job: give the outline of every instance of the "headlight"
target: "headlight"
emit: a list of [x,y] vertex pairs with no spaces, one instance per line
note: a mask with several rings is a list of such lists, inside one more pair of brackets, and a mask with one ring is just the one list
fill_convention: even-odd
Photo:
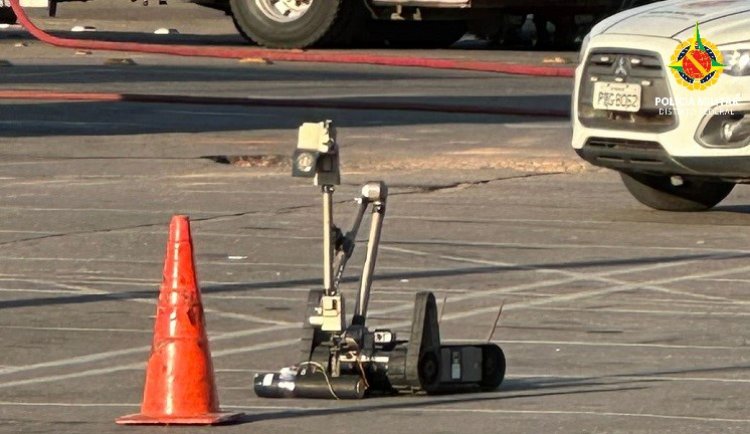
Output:
[[725,66],[724,71],[727,74],[734,76],[750,76],[750,49],[737,49],[735,50],[728,50],[723,52]]

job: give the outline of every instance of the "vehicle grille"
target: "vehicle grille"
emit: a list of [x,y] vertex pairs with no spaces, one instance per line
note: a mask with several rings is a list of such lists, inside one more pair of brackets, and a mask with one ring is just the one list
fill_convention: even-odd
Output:
[[650,141],[636,140],[616,138],[601,138],[595,137],[589,139],[586,144],[588,146],[599,148],[614,150],[621,150],[625,151],[632,150],[640,150],[645,151],[649,150],[660,151],[664,150],[658,142]]
[[[586,60],[579,92],[578,105],[578,116],[582,124],[591,128],[598,128],[642,131],[647,132],[663,132],[674,128],[677,124],[677,118],[671,105],[667,104],[657,105],[657,99],[668,100],[671,96],[666,72],[661,59],[656,53],[636,50],[594,50]],[[642,85],[642,102],[640,111],[633,113],[605,110],[597,110],[593,108],[594,84],[596,82],[618,82]],[[625,74],[620,66],[624,66]]]
[[683,172],[685,168],[678,167],[658,142],[612,138],[591,137],[586,143],[582,149],[578,150],[580,156],[594,165],[620,170],[662,173],[661,172],[679,173]]

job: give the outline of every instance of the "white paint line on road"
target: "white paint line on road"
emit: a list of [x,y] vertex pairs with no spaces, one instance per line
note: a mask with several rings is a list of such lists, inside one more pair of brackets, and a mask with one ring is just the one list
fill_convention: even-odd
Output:
[[402,215],[388,215],[389,220],[415,220],[423,223],[446,223],[455,224],[459,222],[462,224],[488,224],[515,223],[530,224],[537,223],[548,224],[552,223],[559,224],[569,224],[573,226],[584,225],[582,226],[599,225],[610,226],[614,223],[610,221],[598,220],[578,220],[556,219],[510,218],[491,218],[493,219],[481,218],[444,217],[426,216]]
[[[633,250],[641,252],[649,250],[658,251],[691,252],[725,253],[750,254],[750,249],[733,249],[692,245],[682,246],[621,245],[568,243],[525,243],[462,241],[458,242],[447,240],[400,240],[396,243],[385,240],[380,245],[385,246],[396,246],[413,244],[422,245],[469,247],[535,249],[600,249],[624,251]],[[291,240],[304,240],[317,241],[320,237],[314,236],[267,235],[255,233],[233,233],[202,231],[194,235],[200,237],[241,238],[253,238]],[[163,236],[164,232],[156,231],[145,231],[138,228],[129,228],[101,233],[96,235],[115,235],[119,233],[136,233],[144,235],[152,235]],[[23,233],[45,235],[55,234],[56,232],[23,230],[0,230],[0,233]],[[545,220],[553,223],[558,221],[550,220]],[[129,212],[132,210],[122,210],[122,212]],[[257,215],[267,215],[267,213],[260,213]],[[580,221],[569,221],[574,224]],[[264,194],[261,192],[249,192],[253,193]]]
[[[86,370],[68,374],[38,377],[30,379],[0,383],[0,388],[4,388],[32,384],[43,383],[90,376],[103,375],[113,372],[131,369],[135,366],[142,366],[135,364],[126,364],[103,369]],[[282,347],[298,342],[299,339],[294,339],[220,351],[212,353],[215,359],[226,355],[238,354]],[[70,359],[54,362],[50,362],[34,365],[32,369],[36,369],[41,366],[46,367],[85,363],[84,359],[100,360],[125,354],[130,354],[130,350],[119,350],[87,356],[81,356],[73,364]],[[587,291],[544,300],[538,300],[541,304],[552,303],[577,297],[581,298],[614,292],[612,288],[603,290]],[[486,309],[476,309],[447,315],[443,317],[442,321],[465,318],[476,315],[478,310],[485,311]],[[395,328],[407,326],[412,322],[408,320],[382,326]],[[520,303],[511,303],[506,305],[505,309],[519,308],[534,302],[524,302]],[[400,306],[389,310],[394,311],[412,310],[412,306]],[[0,374],[5,374],[30,370],[29,368],[2,372]],[[276,326],[279,330],[292,328],[290,326]],[[689,275],[674,279],[681,279],[690,278]],[[374,316],[383,312],[373,312]],[[496,311],[497,307],[493,306],[491,310]],[[573,280],[572,277],[565,280]],[[469,297],[469,294],[462,297]],[[295,326],[300,327],[301,323]],[[143,351],[143,347],[138,351]],[[227,336],[228,334],[219,336]]]
[[404,299],[393,300],[381,299],[371,299],[369,302],[370,305],[388,304],[399,305],[403,305],[405,301]]
[[[559,224],[589,227],[593,225],[604,226],[611,228],[615,225],[620,225],[636,223],[640,225],[655,225],[660,227],[667,225],[678,225],[678,222],[664,221],[640,221],[636,222],[628,221],[598,220],[568,219],[502,218],[486,218],[442,217],[437,217],[430,215],[389,215],[389,220],[416,220],[423,224],[427,223],[472,224],[494,224],[515,223],[523,225],[528,224]],[[680,227],[695,228],[704,227],[714,230],[717,224],[710,222],[704,223],[692,223],[679,225]],[[408,202],[413,205],[416,204],[428,204],[438,202],[433,200],[419,200],[413,199]],[[725,229],[733,227],[740,228],[746,228],[745,222],[729,225],[722,225],[721,228]],[[460,207],[465,207],[469,204],[457,203],[453,206]],[[549,228],[536,226],[537,230],[544,230]],[[526,182],[526,178],[517,178],[517,180]],[[540,210],[543,205],[539,205]],[[446,202],[442,200],[443,205]]]
[[[0,261],[25,261],[44,262],[93,263],[130,264],[146,264],[150,265],[157,264],[158,261],[130,259],[126,260],[107,258],[82,258],[60,257],[30,257],[0,256]],[[277,267],[306,269],[311,268],[320,268],[320,264],[285,263],[244,261],[227,259],[226,261],[202,260],[199,255],[196,261],[198,265],[211,265],[234,266],[249,267],[247,266],[268,267]],[[421,268],[405,266],[379,266],[378,268],[382,270],[409,271],[432,271],[432,268]],[[361,269],[361,266],[352,265],[346,268],[353,270]]]
[[[4,375],[19,372],[23,372],[35,369],[58,367],[86,363],[103,360],[128,354],[133,354],[146,351],[151,347],[139,347],[141,348],[110,351],[83,356],[30,365],[24,368],[19,368],[7,371],[0,371],[0,375]],[[460,300],[478,298],[489,293],[493,295],[500,293],[505,293],[530,289],[541,287],[552,286],[574,282],[579,278],[572,278],[555,279],[509,287],[505,287],[490,291],[482,291],[454,297],[460,297]],[[373,315],[379,315],[410,310],[414,307],[410,306],[402,306],[370,312]],[[601,274],[616,274],[619,272],[629,272],[633,269],[627,270],[616,270]],[[293,328],[296,325],[278,326],[277,330]],[[685,263],[671,263],[661,265],[670,266],[682,265]],[[638,269],[648,268],[652,268],[656,265],[634,267]],[[232,333],[217,336],[214,340],[218,340]],[[493,312],[497,308],[492,306]],[[408,321],[403,323],[408,326]],[[250,331],[245,333],[254,334]],[[236,335],[239,337],[245,335]]]
[[[377,288],[372,288],[374,293],[386,294],[390,295],[405,294],[412,295],[416,292],[429,290],[437,293],[456,294],[462,294],[475,291],[467,288],[446,288],[431,286],[422,287],[414,284],[414,282],[405,282],[400,286],[378,285]],[[136,283],[158,287],[159,283],[157,279],[139,278],[117,278],[101,277],[95,276],[91,278],[82,279],[64,276],[60,276],[60,279],[71,284],[95,284],[105,286],[131,286]],[[220,298],[239,298],[278,299],[289,300],[285,297],[279,297],[256,295],[242,296],[224,295],[213,293],[205,294],[204,292],[203,297]],[[309,286],[291,286],[282,288],[260,288],[256,291],[272,291],[276,293],[287,291],[294,292],[303,291],[307,292],[312,288]],[[238,285],[238,281],[226,281],[202,280],[200,285],[204,287],[213,286],[231,286]],[[15,281],[18,279],[7,279],[11,281]]]
[[585,376],[575,375],[533,374],[519,374],[517,373],[511,376],[506,376],[506,379],[527,381],[537,379],[569,380],[574,381],[587,381],[596,380],[598,381],[607,379],[616,381],[617,380],[648,381],[646,382],[657,381],[680,382],[705,382],[732,383],[745,384],[750,383],[750,379],[713,378],[709,377],[694,377],[672,376],[650,375],[641,375],[613,374]]
[[[130,284],[137,283],[158,285],[161,281],[156,278],[143,278],[139,277],[111,276],[101,275],[81,276],[73,274],[66,274],[60,273],[56,278],[65,280],[71,283],[82,284],[101,283],[122,284]],[[235,282],[220,282],[223,283],[237,283]],[[201,282],[205,284],[207,281],[202,280]]]
[[[129,348],[96,353],[41,363],[32,364],[0,370],[0,375],[5,375],[30,371],[47,368],[55,368],[101,361],[113,358],[148,352],[152,346],[140,346],[142,347]],[[302,323],[279,326],[272,326],[240,331],[223,333],[211,337],[211,342],[216,342],[241,338],[264,333],[269,333],[296,328],[300,328]]]
[[[750,351],[750,347],[740,346],[721,346],[699,345],[653,344],[655,343],[636,343],[600,342],[592,341],[588,342],[582,341],[559,341],[537,340],[496,340],[492,342],[497,343],[519,345],[534,345],[557,346],[578,346],[601,347],[616,347],[639,348],[676,349],[699,350],[712,350]],[[462,340],[458,339],[451,339],[444,342],[466,342],[466,339]]]
[[709,306],[723,307],[742,306],[750,303],[749,301],[737,300],[727,298],[724,300],[684,300],[686,299],[676,300],[672,298],[653,298],[648,300],[639,300],[639,303],[650,305],[655,305],[670,304],[674,306],[682,305],[689,306],[700,306],[704,307]]
[[[640,252],[651,250],[657,251],[690,252],[725,253],[750,254],[750,249],[736,249],[718,248],[694,245],[682,246],[621,245],[568,243],[525,243],[495,242],[467,241],[435,240],[401,239],[397,241],[382,240],[381,246],[424,245],[430,246],[507,248],[530,249],[584,249],[588,250],[595,249],[616,250],[620,251],[633,250]],[[208,237],[249,238],[305,240],[319,241],[320,237],[310,236],[267,235],[255,233],[232,233],[203,231],[198,235]],[[141,234],[163,235],[163,233],[155,231],[143,231],[136,229],[128,229],[123,231],[136,231]],[[449,221],[455,224],[455,219]],[[357,240],[362,242],[366,240]]]
[[[99,375],[103,375],[124,370],[129,370],[144,366],[145,362],[140,363],[134,363],[123,365],[114,366],[106,368],[81,371],[74,373],[32,378],[32,379],[13,381],[4,383],[0,383],[0,388],[4,388],[44,382],[65,380],[75,378],[82,376]],[[5,375],[12,373],[16,373],[38,368],[42,365],[50,365],[53,363],[44,363],[13,368],[10,368],[0,371],[0,374]],[[93,355],[87,356],[80,356],[79,361],[87,357],[87,361],[93,361],[97,359]],[[129,349],[124,350],[120,350],[121,355],[126,355],[131,354]],[[108,354],[108,357],[116,357],[117,355],[112,356]],[[79,363],[85,363],[83,360]]]
[[[381,248],[388,250],[420,256],[426,256],[459,262],[500,267],[511,267],[522,270],[528,270],[538,272],[561,274],[567,276],[590,281],[601,281],[610,284],[624,285],[632,283],[611,278],[600,274],[575,272],[551,267],[518,265],[504,262],[484,260],[452,255],[448,255],[436,254],[417,250],[386,246]],[[712,296],[677,290],[647,283],[641,283],[636,287],[666,293],[673,295],[697,298],[711,300],[729,300],[724,297]],[[738,254],[720,254],[711,256],[711,259],[731,259],[741,255]],[[683,261],[659,263],[657,261],[656,265],[668,265],[681,262],[686,265],[692,263],[698,262],[699,260],[687,259]],[[620,274],[632,274],[622,272]]]
[[24,293],[47,294],[69,295],[73,294],[80,295],[83,293],[81,291],[71,290],[44,289],[26,288],[0,288],[0,293]]
[[[392,245],[396,246],[405,245],[443,246],[448,247],[479,247],[502,248],[537,249],[583,249],[588,250],[595,249],[618,250],[616,251],[631,250],[635,250],[641,252],[645,250],[684,252],[689,251],[698,251],[714,253],[741,253],[750,254],[750,249],[732,249],[708,247],[704,245],[668,246],[640,245],[585,244],[579,243],[523,243],[501,242],[472,241],[432,240],[416,240],[402,239],[397,242],[384,242],[383,245]],[[253,234],[245,234],[248,236],[257,236]]]
[[227,300],[258,300],[275,301],[279,301],[290,302],[290,297],[276,296],[250,295],[235,295],[213,294],[203,294],[200,296],[204,299]]
[[0,388],[5,388],[23,386],[34,384],[51,382],[69,380],[84,377],[102,375],[109,375],[116,372],[138,369],[144,369],[146,362],[134,363],[109,367],[105,368],[93,369],[66,374],[36,377],[29,379],[0,383]]
[[[572,415],[581,416],[614,417],[641,418],[709,422],[736,423],[750,423],[750,419],[738,419],[690,416],[671,415],[644,413],[629,413],[607,412],[555,410],[517,410],[495,409],[472,409],[450,408],[420,408],[410,409],[407,408],[394,410],[399,412],[418,413],[461,413],[484,414],[508,414],[531,415]],[[529,398],[535,398],[532,394]]]
[[121,407],[139,407],[141,404],[129,403],[76,403],[54,402],[24,402],[4,401],[0,401],[0,406],[13,407],[13,406],[22,407],[51,407],[94,408]]
[[[750,419],[725,418],[644,413],[608,412],[564,410],[526,410],[446,407],[428,408],[413,401],[403,403],[405,408],[382,408],[374,407],[368,408],[369,411],[383,413],[395,412],[402,413],[463,413],[493,415],[506,415],[581,416],[587,416],[611,418],[637,418],[678,420],[698,422],[725,423],[750,423]],[[9,407],[51,407],[74,408],[137,408],[141,404],[133,403],[75,403],[53,402],[26,402],[0,401],[0,406]],[[337,407],[306,407],[234,405],[225,403],[222,407],[227,409],[240,410],[254,410],[287,412],[292,411],[299,414],[303,414],[307,412],[314,414],[321,412],[345,412],[349,409],[359,409],[363,406]],[[442,403],[433,400],[428,402],[438,406]],[[497,400],[503,400],[504,395],[496,394]],[[528,399],[536,399],[535,395],[529,395]],[[418,404],[410,409],[409,404]]]
[[21,278],[12,278],[5,281],[30,283],[44,287],[62,288],[62,290],[69,290],[78,295],[96,295],[105,293],[106,292],[86,286],[60,282],[61,281],[53,281],[41,279]]
[[[23,330],[46,331],[78,332],[95,332],[118,333],[136,333],[140,334],[147,333],[152,333],[153,329],[140,329],[118,328],[95,328],[73,327],[51,327],[29,326],[0,325],[0,329],[7,330]],[[2,368],[0,368],[0,373],[2,372]]]
[[[96,285],[104,287],[111,286],[124,286],[128,287],[139,286],[147,286],[154,289],[154,298],[158,293],[159,281],[152,279],[147,279],[143,282],[124,282],[101,280],[79,280],[67,281],[71,285],[78,285],[85,284]],[[280,288],[275,287],[261,288],[254,289],[254,291],[271,291],[274,293],[283,293],[290,292],[294,293],[301,292],[308,293],[314,284],[309,286],[292,286]],[[213,281],[207,280],[200,283],[200,287],[223,286],[236,286],[241,284],[236,281],[232,282],[224,281]],[[79,291],[78,294],[88,293],[93,294],[105,294],[110,295],[114,298],[118,298],[118,292],[89,292]],[[221,294],[203,292],[201,296],[210,298],[217,297],[221,297]],[[48,284],[52,285],[56,284],[50,281]],[[206,264],[206,262],[200,262],[200,264]]]
[[[505,309],[514,309],[581,299],[600,296],[629,290],[640,286],[642,284],[626,284],[598,290],[581,292],[527,302],[519,302],[506,305]],[[453,298],[462,300],[479,298],[514,291],[563,284],[580,280],[584,277],[576,276],[538,282],[531,284],[519,285],[509,288],[505,287],[493,290],[461,295]],[[696,261],[677,261],[679,262],[660,263],[611,271],[599,274],[593,273],[584,275],[587,280],[594,276],[598,277],[623,273],[630,273],[640,270],[649,270],[686,265]],[[90,370],[69,374],[77,377],[67,377],[61,378],[60,376],[42,377],[19,382],[0,383],[0,388],[11,387],[17,385],[48,382],[64,379],[106,374],[107,370]],[[465,318],[490,311],[495,312],[498,307],[493,307],[450,314],[444,317],[443,321]],[[667,279],[663,279],[643,284],[665,283],[697,278],[712,275],[708,273],[703,275],[688,275]],[[89,356],[81,356],[80,360],[87,357],[97,357],[97,360],[116,356],[124,351],[132,351],[132,349],[101,353]],[[371,314],[375,315],[400,311],[411,310],[413,306],[399,306],[394,308],[382,310]],[[78,361],[70,363],[69,359],[60,361],[43,363],[35,366],[45,365],[49,367],[81,363],[87,363]],[[290,340],[268,344],[263,349],[277,348],[288,345]],[[408,326],[411,321],[405,321],[391,325],[391,327]],[[249,352],[258,350],[235,349],[235,353]],[[112,366],[110,369],[115,369],[133,366],[131,365]],[[729,269],[712,274],[730,273],[733,269]],[[278,326],[280,331],[294,326]],[[750,267],[742,267],[736,270],[750,269]],[[221,356],[215,353],[214,357]]]
[[[661,269],[687,265],[696,262],[696,260],[685,260],[672,262],[651,264],[623,269],[617,269],[602,273],[578,273],[559,270],[515,265],[516,268],[546,273],[559,273],[568,277],[527,284],[522,284],[514,286],[450,297],[452,302],[483,298],[492,295],[516,293],[538,288],[562,285],[578,281],[589,281],[600,280],[611,282],[608,276]],[[381,247],[385,249],[418,256],[433,256],[463,262],[479,263],[485,265],[489,264],[502,267],[514,267],[514,264],[493,261],[475,260],[468,258],[440,255],[407,249],[392,247]],[[557,300],[566,301],[566,299],[557,297],[568,297],[580,294],[597,294],[598,292],[585,291],[577,293],[558,296],[526,303],[528,307],[536,305],[531,303],[537,303],[542,304],[553,303]],[[646,283],[638,284],[625,284],[627,289],[622,285],[617,286],[618,290],[613,292],[633,289],[642,287]],[[497,310],[497,305],[485,309]],[[603,291],[602,295],[607,294],[606,290],[596,290]]]
[[[126,364],[104,368],[86,370],[65,374],[35,377],[33,378],[0,383],[0,388],[5,388],[23,386],[34,384],[68,380],[85,377],[101,375],[108,375],[117,372],[141,368],[145,368],[147,362],[143,362]],[[270,349],[296,344],[300,339],[289,339],[287,340],[277,341],[217,351],[212,351],[212,358],[217,358],[230,355],[242,354]]]
[[[201,297],[205,300],[228,300],[271,301],[290,302],[290,296],[237,295],[207,294],[202,294]],[[218,312],[217,316],[245,320],[267,324],[289,324],[289,322],[281,321],[276,321],[254,316],[249,314],[243,314],[220,311],[213,310],[209,308],[204,308],[204,312],[213,314]],[[27,292],[32,293],[55,294],[82,294],[78,291],[66,290],[7,289],[0,288],[0,293]],[[372,299],[371,304],[403,304],[406,299],[388,300]],[[416,291],[403,291],[403,294],[414,295]],[[306,293],[311,288],[304,288]],[[116,298],[116,292],[111,295]],[[52,329],[63,329],[61,328],[49,328]]]
[[[44,212],[81,212],[88,213],[99,212],[114,213],[137,214],[149,214],[168,215],[169,211],[161,210],[133,209],[105,208],[67,208],[51,207],[47,208],[39,207],[9,206],[1,206],[0,211]],[[191,215],[212,215],[219,216],[237,213],[243,213],[247,210],[237,211],[239,210],[213,211],[183,210],[182,214]]]
[[[527,309],[528,310],[567,312],[576,312],[586,314],[599,314],[603,312],[624,314],[676,316],[682,317],[687,316],[699,317],[704,319],[723,318],[740,318],[750,316],[750,312],[719,312],[712,310],[695,311],[679,310],[647,309],[629,309],[625,308],[621,309],[613,308],[576,308],[554,307],[532,307]],[[661,303],[674,303],[674,300],[665,300]],[[546,294],[546,296],[552,296],[552,294]],[[697,302],[701,304],[706,302]]]
[[746,284],[750,283],[750,279],[730,278],[712,278],[708,279],[700,279],[703,281],[717,282],[724,283],[739,283]]
[[[531,307],[555,303],[567,302],[590,298],[599,297],[632,290],[642,288],[647,286],[665,284],[688,280],[692,280],[713,275],[721,275],[725,273],[736,271],[750,271],[750,267],[740,267],[735,269],[723,270],[715,272],[692,274],[669,278],[657,279],[649,281],[636,283],[630,283],[608,287],[603,289],[591,290],[557,296],[548,298],[522,302],[516,302],[505,304],[503,311],[523,309]],[[462,319],[481,314],[497,313],[497,305],[483,308],[477,308],[470,311],[451,314],[447,314],[443,317],[443,321],[450,320]]]
[[247,314],[243,314],[231,312],[221,311],[214,309],[208,308],[204,308],[204,313],[216,315],[224,318],[247,321],[252,322],[263,324],[283,325],[298,324],[298,322],[293,322],[276,320],[263,318],[255,315]]
[[[135,264],[147,264],[151,265],[159,263],[159,261],[153,260],[141,260],[133,259],[125,260],[106,258],[83,258],[61,257],[26,257],[0,256],[0,260],[5,261],[23,261],[46,262],[70,262],[75,263],[79,262],[88,263],[112,263]],[[245,261],[232,261],[227,259],[226,261],[216,261],[200,260],[200,258],[196,261],[200,264],[243,266],[274,266],[295,268],[315,268],[321,266],[318,264],[280,263],[257,262]],[[408,267],[399,267],[404,268],[408,269]]]

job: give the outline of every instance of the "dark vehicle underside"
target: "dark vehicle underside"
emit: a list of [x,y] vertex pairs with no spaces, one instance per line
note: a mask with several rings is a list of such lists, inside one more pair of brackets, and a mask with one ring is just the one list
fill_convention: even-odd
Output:
[[[526,49],[574,49],[596,22],[618,11],[654,2],[655,0],[373,0],[187,0],[197,4],[222,10],[232,17],[237,29],[249,42],[272,48],[343,47],[439,48],[450,46],[469,32],[478,38],[488,40],[492,45]],[[15,16],[6,2],[0,0],[0,23],[14,23]],[[54,16],[58,3],[71,0],[48,0],[50,16]]]
[[375,46],[435,48],[449,46],[469,32],[500,45],[524,45],[528,47],[565,49],[575,47],[596,22],[618,11],[654,2],[654,0],[574,0],[570,1],[520,0],[194,0],[199,4],[224,10],[233,17],[236,27],[248,40],[265,46],[279,48],[302,48],[312,46]]

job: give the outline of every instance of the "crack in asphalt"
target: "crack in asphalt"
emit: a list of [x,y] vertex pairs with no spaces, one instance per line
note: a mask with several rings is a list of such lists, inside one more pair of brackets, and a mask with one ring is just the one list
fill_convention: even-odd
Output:
[[[0,242],[0,246],[4,246],[33,241],[79,235],[87,235],[91,234],[115,232],[136,229],[157,227],[158,226],[165,226],[165,222],[161,221],[157,223],[146,223],[135,225],[125,226],[110,228],[86,230],[74,231],[33,237],[29,237],[2,242]],[[190,218],[190,222],[199,222],[223,219],[229,218],[233,218],[262,213],[261,211],[250,211],[220,215],[208,217]]]
[[461,190],[472,187],[490,184],[496,182],[506,181],[538,177],[565,174],[565,172],[547,172],[545,173],[530,173],[518,175],[500,177],[474,181],[465,181],[433,186],[412,186],[415,190],[390,194],[391,196],[415,194],[428,194],[445,191],[456,190]]
[[[564,174],[564,172],[550,172],[548,173],[532,173],[465,182],[466,181],[432,186],[398,186],[398,188],[412,188],[412,190],[393,193],[389,196],[396,196],[420,194],[426,194],[454,190],[460,190],[477,186],[487,185],[492,183],[506,181],[536,177]],[[157,223],[148,223],[110,228],[74,231],[23,238],[0,242],[0,246],[5,246],[50,239],[71,236],[114,232],[137,229],[165,226],[164,220]],[[190,222],[201,222],[218,221],[242,217],[251,215],[268,214],[268,211],[244,211],[205,217],[190,218]],[[284,207],[271,211],[270,214],[277,215],[288,214],[298,210],[307,209],[320,206],[317,204]],[[346,204],[353,200],[346,200],[334,201],[335,205]],[[348,186],[354,186],[359,184],[344,184]]]

